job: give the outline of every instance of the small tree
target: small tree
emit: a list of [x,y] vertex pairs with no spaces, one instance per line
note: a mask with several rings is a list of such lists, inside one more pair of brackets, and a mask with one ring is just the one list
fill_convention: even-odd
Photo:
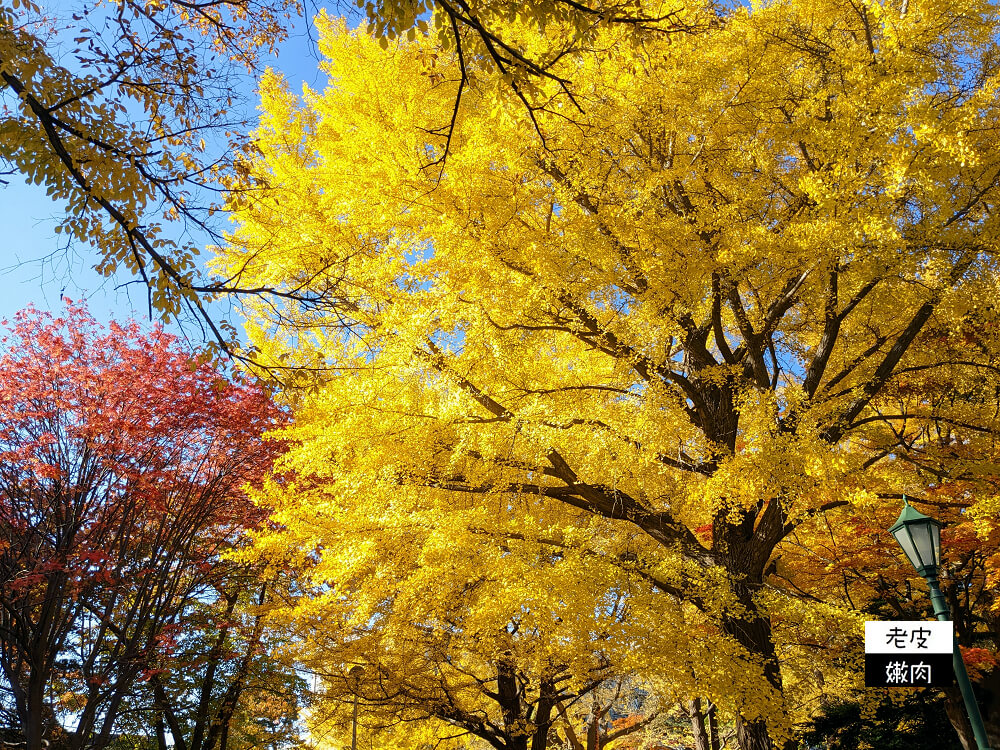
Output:
[[104,748],[112,739],[116,718],[131,689],[153,675],[154,660],[173,649],[180,615],[194,600],[210,595],[219,556],[260,513],[243,496],[242,487],[269,466],[276,444],[261,443],[261,433],[281,418],[261,388],[224,378],[215,367],[179,350],[175,338],[159,330],[144,335],[135,322],[102,332],[83,306],[68,304],[65,316],[58,318],[30,309],[19,314],[3,341],[6,352],[0,359],[0,664],[10,705],[28,750],[39,749],[47,735],[60,732],[56,717],[69,713],[75,727],[65,740],[70,748]]
[[298,747],[301,739],[295,723],[310,694],[305,681],[290,664],[276,657],[286,633],[269,621],[266,613],[285,592],[281,590],[280,582],[259,567],[229,563],[220,581],[214,585],[214,599],[195,602],[183,616],[184,628],[178,635],[176,651],[158,662],[147,683],[148,689],[136,696],[132,723],[138,736],[154,737],[158,750],[239,750]]

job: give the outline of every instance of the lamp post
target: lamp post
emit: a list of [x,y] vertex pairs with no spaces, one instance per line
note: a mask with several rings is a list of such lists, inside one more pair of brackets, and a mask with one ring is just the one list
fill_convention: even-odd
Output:
[[[911,506],[904,495],[904,507],[898,519],[889,531],[900,545],[908,559],[917,571],[927,582],[934,613],[938,621],[950,621],[950,613],[938,583],[938,569],[940,565],[940,522],[921,513]],[[954,671],[966,708],[978,750],[990,750],[983,723],[956,637],[953,652]]]
[[352,719],[352,731],[351,750],[357,750],[358,703],[360,683],[365,673],[365,668],[359,665],[354,665],[348,672],[348,676],[352,684],[354,695]]

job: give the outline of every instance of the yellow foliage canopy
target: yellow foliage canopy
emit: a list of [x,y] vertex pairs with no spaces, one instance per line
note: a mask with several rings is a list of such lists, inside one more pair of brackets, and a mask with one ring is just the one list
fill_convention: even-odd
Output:
[[[473,528],[599,555],[645,581],[664,614],[680,599],[703,611],[744,657],[722,657],[744,748],[768,748],[766,720],[781,734],[781,627],[820,633],[827,616],[762,590],[777,549],[798,526],[843,503],[870,503],[877,493],[919,488],[918,467],[944,424],[969,455],[991,456],[996,424],[997,181],[998,177],[996,20],[989,3],[923,1],[879,4],[791,1],[735,10],[705,33],[637,40],[614,27],[603,30],[587,51],[559,62],[574,82],[575,102],[553,82],[535,122],[505,91],[475,86],[463,100],[444,162],[445,135],[461,74],[455,59],[426,37],[389,47],[326,20],[322,43],[331,86],[297,99],[274,77],[265,81],[258,157],[245,166],[259,193],[237,192],[231,202],[239,223],[216,263],[243,288],[280,288],[287,296],[248,300],[249,332],[261,361],[309,390],[288,390],[297,412],[287,469],[304,479],[286,491],[274,486],[285,531],[260,539],[263,552],[336,568],[327,580],[377,588],[401,580],[394,560],[411,546],[410,528],[430,528],[461,546]],[[358,591],[356,624],[374,616],[377,593]],[[440,576],[438,562],[410,560],[407,569]],[[937,451],[941,472],[950,471],[946,451]],[[977,345],[961,344],[974,323]]]

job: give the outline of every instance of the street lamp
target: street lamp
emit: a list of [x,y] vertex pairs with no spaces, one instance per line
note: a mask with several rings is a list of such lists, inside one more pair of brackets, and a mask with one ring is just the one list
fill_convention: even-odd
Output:
[[[939,621],[950,621],[950,613],[938,583],[938,569],[940,565],[940,522],[921,513],[911,506],[903,495],[904,507],[898,519],[889,531],[900,545],[909,561],[928,584],[934,614]],[[978,750],[990,750],[983,722],[956,638],[954,643],[953,654],[954,672],[967,710]]]
[[351,682],[354,695],[352,719],[352,733],[351,750],[357,750],[358,703],[360,684],[365,672],[365,668],[359,665],[354,665],[348,672],[348,677]]

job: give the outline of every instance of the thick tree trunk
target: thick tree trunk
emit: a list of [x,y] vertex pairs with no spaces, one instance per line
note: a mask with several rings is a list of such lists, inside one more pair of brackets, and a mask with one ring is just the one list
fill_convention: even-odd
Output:
[[695,746],[695,750],[710,750],[710,739],[706,727],[705,716],[701,709],[701,698],[694,698],[685,706],[691,722]]
[[[723,620],[723,631],[735,639],[750,655],[762,664],[767,688],[772,689],[774,701],[783,702],[781,674],[773,643],[770,621],[761,614],[753,600],[752,589],[743,581],[738,581],[733,584],[733,590],[743,610],[736,616],[726,616]],[[763,718],[744,719],[737,711],[736,720],[737,742],[740,750],[774,750],[774,745],[770,738],[766,722]]]
[[532,719],[536,727],[531,740],[531,750],[547,750],[549,731],[553,720],[552,713],[555,706],[556,687],[550,679],[540,679],[539,696]]
[[736,720],[736,732],[737,742],[740,750],[773,750],[773,746],[768,733],[766,723],[761,718],[748,722],[737,715]]
[[956,732],[964,750],[976,750],[976,745],[970,724],[968,720],[963,700],[957,687],[953,687],[946,690],[945,710],[950,723]]
[[23,728],[26,744],[26,750],[39,750],[43,747],[45,710],[44,701],[44,681],[36,674],[36,670],[32,670],[28,681],[26,722]]
[[[1000,748],[1000,670],[995,670],[985,675],[981,680],[974,683],[973,688],[983,719],[990,748]],[[976,745],[963,699],[957,686],[944,690],[946,697],[945,708],[949,721],[956,732],[964,750],[976,750]]]
[[518,685],[515,665],[509,658],[502,658],[497,665],[498,702],[501,708],[508,750],[528,750],[529,735],[525,734],[523,729],[522,698]]

